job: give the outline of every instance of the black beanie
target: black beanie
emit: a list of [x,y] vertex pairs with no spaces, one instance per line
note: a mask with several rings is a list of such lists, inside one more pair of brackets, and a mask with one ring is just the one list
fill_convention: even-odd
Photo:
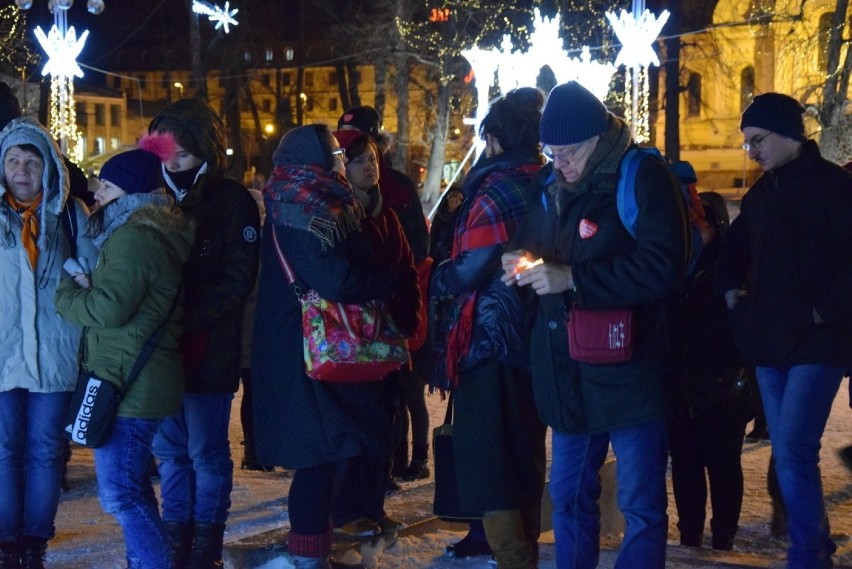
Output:
[[18,99],[7,83],[0,81],[0,130],[6,126],[11,120],[20,117],[22,113]]
[[771,92],[756,96],[742,114],[740,130],[749,127],[758,127],[795,140],[803,142],[806,140],[803,118],[804,109],[799,102],[790,96],[778,93]]
[[378,111],[372,107],[368,106],[357,106],[349,109],[341,116],[338,122],[338,131],[344,126],[351,126],[356,128],[361,131],[368,133],[374,137],[378,136],[380,124],[380,117]]
[[226,167],[226,141],[223,124],[216,113],[207,103],[194,99],[180,99],[172,103],[153,118],[148,128],[149,133],[158,132],[168,132],[172,134],[179,145],[196,157],[207,163],[208,173],[221,173]]
[[575,81],[556,86],[549,94],[542,116],[540,127],[540,138],[542,143],[557,146],[573,144],[587,140],[606,131],[608,127],[610,114],[600,100],[583,86]]

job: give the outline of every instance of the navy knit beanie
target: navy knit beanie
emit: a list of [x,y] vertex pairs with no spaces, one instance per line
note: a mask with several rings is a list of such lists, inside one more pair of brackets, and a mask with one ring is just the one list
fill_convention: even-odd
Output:
[[787,95],[771,92],[756,96],[742,114],[740,130],[749,127],[758,127],[801,142],[806,141],[803,114],[805,110],[798,101]]
[[543,144],[562,146],[579,143],[607,131],[610,115],[606,108],[598,98],[579,83],[571,81],[557,86],[549,94],[542,116],[540,127],[540,139]]
[[100,180],[108,181],[122,189],[126,194],[143,193],[149,193],[163,186],[162,169],[162,162],[169,159],[176,151],[176,142],[170,133],[159,134],[155,133],[147,136],[140,140],[139,148],[120,153],[109,159],[102,167],[99,173]]

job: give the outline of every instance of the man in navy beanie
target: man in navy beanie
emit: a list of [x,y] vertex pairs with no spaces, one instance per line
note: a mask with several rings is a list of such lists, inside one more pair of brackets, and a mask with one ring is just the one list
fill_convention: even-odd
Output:
[[835,397],[852,355],[852,263],[852,174],[822,157],[817,143],[806,137],[801,103],[779,92],[756,96],[742,115],[743,148],[764,172],[743,197],[740,213],[731,225],[722,246],[715,285],[718,294],[724,295],[734,323],[740,351],[755,370],[771,440],[778,484],[787,516],[788,544],[787,567],[830,567],[836,547],[830,536],[819,469],[820,441]]
[[[634,145],[628,124],[613,115],[590,91],[575,81],[552,89],[541,118],[540,137],[544,153],[553,160],[540,171],[540,196],[534,197],[524,249],[503,254],[504,284],[528,287],[538,296],[538,311],[530,342],[538,349],[531,368],[539,417],[553,429],[550,486],[558,567],[590,569],[599,565],[601,470],[611,444],[617,459],[618,505],[627,524],[615,566],[664,569],[668,528],[666,478],[668,456],[666,390],[672,359],[670,339],[678,334],[671,329],[678,292],[686,268],[687,224],[681,192],[662,160],[644,156],[632,180],[638,207],[635,238],[626,231],[619,217],[616,197],[622,159]],[[596,355],[583,350],[577,338],[599,334],[613,341],[584,347],[600,349]]]

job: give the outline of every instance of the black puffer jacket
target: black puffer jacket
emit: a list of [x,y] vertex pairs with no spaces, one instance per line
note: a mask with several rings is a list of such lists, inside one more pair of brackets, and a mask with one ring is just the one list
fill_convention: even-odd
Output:
[[[732,313],[740,347],[747,360],[755,365],[783,367],[802,364],[820,364],[846,367],[852,358],[852,249],[852,176],[842,168],[823,159],[815,142],[807,141],[796,159],[762,176],[743,197],[740,215],[733,222],[723,243],[716,282],[716,291],[720,296],[730,289],[743,288],[749,293],[740,299]],[[824,323],[814,323],[814,309]]]
[[246,301],[254,288],[258,269],[259,211],[254,199],[243,186],[232,180],[219,176],[202,174],[180,203],[180,207],[196,224],[196,240],[189,259],[184,266],[185,309],[184,332],[184,361],[186,373],[186,392],[233,393],[238,389],[241,365],[242,321]]
[[[469,369],[486,360],[495,359],[502,363],[526,369],[529,365],[529,333],[536,304],[520,298],[516,287],[506,287],[500,280],[502,273],[501,257],[503,253],[516,247],[513,240],[518,226],[509,227],[508,241],[489,246],[462,251],[457,257],[445,261],[433,269],[429,292],[432,298],[456,297],[465,292],[477,291],[477,295],[470,349],[460,363],[459,370]],[[539,157],[512,155],[505,153],[493,158],[480,161],[469,173],[463,184],[465,200],[459,209],[458,222],[464,227],[471,209],[479,199],[487,199],[498,205],[509,202],[523,204],[522,220],[526,218],[527,203],[532,193],[532,175],[540,167]]]

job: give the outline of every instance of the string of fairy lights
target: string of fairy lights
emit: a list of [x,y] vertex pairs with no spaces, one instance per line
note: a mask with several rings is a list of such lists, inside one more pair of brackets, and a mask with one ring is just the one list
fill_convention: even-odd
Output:
[[[653,46],[669,16],[666,10],[657,17],[645,8],[645,0],[632,0],[632,11],[607,12],[606,16],[621,45],[621,49],[614,63],[592,60],[588,45],[579,48],[580,58],[571,57],[563,47],[560,16],[545,18],[536,7],[531,26],[512,26],[505,10],[486,11],[483,18],[477,21],[479,32],[467,41],[471,48],[459,50],[460,37],[447,38],[448,34],[460,33],[464,28],[441,25],[481,7],[479,0],[458,0],[451,13],[448,9],[433,9],[426,21],[408,21],[397,18],[397,26],[401,35],[410,45],[425,48],[439,62],[444,62],[456,55],[461,55],[469,62],[478,80],[483,83],[477,90],[477,116],[464,121],[477,126],[487,111],[492,82],[496,82],[501,93],[520,86],[535,85],[538,72],[546,64],[553,72],[559,84],[573,79],[588,87],[601,101],[607,96],[612,77],[617,68],[624,66],[624,97],[625,118],[632,128],[637,143],[650,140],[649,65],[660,65]],[[502,32],[500,47],[484,49],[478,46],[482,38]],[[514,38],[500,30],[515,29]],[[477,140],[475,144],[481,152],[482,142]],[[449,69],[443,68],[442,74],[449,76]],[[442,82],[451,78],[441,76]]]
[[[85,151],[82,142],[82,133],[77,129],[73,77],[83,78],[83,72],[77,60],[83,49],[89,32],[85,30],[78,36],[74,26],[68,26],[67,14],[75,0],[48,0],[48,7],[54,18],[54,24],[46,34],[39,26],[34,29],[35,36],[48,58],[42,70],[42,75],[51,77],[51,84],[48,117],[48,124],[52,134],[59,142],[62,152],[75,161],[82,161]],[[194,0],[192,6],[193,12],[207,16],[217,30],[222,29],[226,33],[239,22],[234,18],[239,9],[231,9],[228,1],[222,8],[200,0]],[[7,14],[12,27],[0,42],[0,47],[4,47],[3,42],[18,42],[14,45],[23,45],[21,38],[22,19],[19,14],[8,14],[0,12],[0,17],[5,23]],[[87,11],[97,16],[105,10],[105,0],[86,0]],[[16,10],[25,11],[32,7],[33,0],[15,0]],[[3,49],[1,57],[11,57],[12,50]]]

